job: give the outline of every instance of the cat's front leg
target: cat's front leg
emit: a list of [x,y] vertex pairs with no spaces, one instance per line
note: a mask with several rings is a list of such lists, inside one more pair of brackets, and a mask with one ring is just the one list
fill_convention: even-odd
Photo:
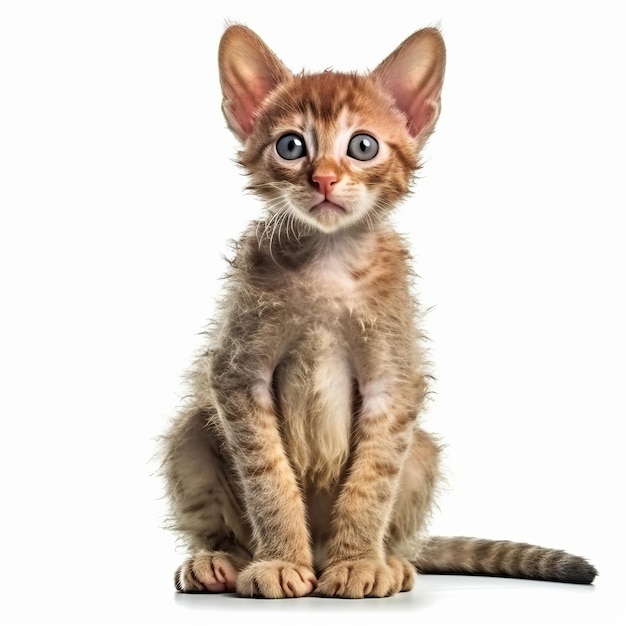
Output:
[[312,592],[316,584],[309,536],[305,519],[305,509],[301,491],[284,450],[271,392],[271,377],[260,372],[271,370],[259,367],[259,374],[251,377],[241,372],[255,372],[248,362],[245,370],[239,368],[230,356],[222,361],[217,361],[219,374],[213,375],[213,384],[219,412],[234,465],[238,474],[245,510],[253,532],[253,561],[238,574],[236,588],[239,595],[272,598],[296,597],[307,595]]
[[406,457],[415,418],[415,403],[406,403],[406,398],[414,396],[415,390],[376,382],[364,388],[362,407],[355,426],[355,444],[348,475],[333,511],[334,527],[328,546],[328,554],[317,589],[321,595],[353,598],[389,596],[413,586],[414,569],[406,560],[386,554],[385,538],[398,489],[400,472]]

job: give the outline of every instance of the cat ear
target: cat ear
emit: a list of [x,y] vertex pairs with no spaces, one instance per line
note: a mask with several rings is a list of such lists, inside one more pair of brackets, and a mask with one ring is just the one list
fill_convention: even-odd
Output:
[[220,42],[218,58],[220,79],[223,96],[223,111],[230,128],[241,139],[245,139],[252,131],[255,118],[265,98],[279,84],[293,75],[253,31],[243,25],[232,25],[225,31]]
[[446,52],[442,36],[436,28],[425,28],[411,35],[372,72],[371,76],[375,78],[386,92],[394,98],[397,106],[407,117],[408,129],[411,134],[424,140],[432,130],[439,116],[441,104],[440,99],[444,76]]

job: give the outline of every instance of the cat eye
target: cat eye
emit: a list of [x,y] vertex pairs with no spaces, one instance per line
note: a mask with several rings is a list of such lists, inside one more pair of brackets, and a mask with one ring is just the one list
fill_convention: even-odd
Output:
[[276,144],[276,150],[280,157],[286,160],[294,160],[302,157],[306,155],[306,145],[303,138],[297,134],[293,133],[289,133],[279,138]]
[[349,143],[347,152],[348,156],[361,161],[365,161],[370,160],[375,157],[378,152],[379,146],[377,140],[372,136],[365,134],[358,134],[353,136]]

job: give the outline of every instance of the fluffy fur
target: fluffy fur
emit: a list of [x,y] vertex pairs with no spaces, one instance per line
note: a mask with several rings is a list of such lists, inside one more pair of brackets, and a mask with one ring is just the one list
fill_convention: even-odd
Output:
[[220,44],[219,62],[226,120],[242,144],[238,159],[249,175],[249,188],[266,202],[267,216],[250,226],[237,243],[225,293],[206,352],[199,357],[191,373],[191,396],[164,439],[164,468],[174,527],[186,541],[190,554],[174,576],[178,591],[236,592],[242,595],[278,598],[318,594],[344,597],[387,596],[412,587],[415,571],[472,573],[590,583],[596,572],[584,559],[559,551],[508,542],[463,538],[428,538],[425,530],[439,476],[437,441],[419,427],[419,417],[428,388],[429,375],[422,348],[408,248],[386,219],[393,208],[409,191],[421,150],[439,115],[445,60],[445,46],[437,29],[424,29],[413,34],[370,74],[292,74],[251,29],[236,24],[227,29]]

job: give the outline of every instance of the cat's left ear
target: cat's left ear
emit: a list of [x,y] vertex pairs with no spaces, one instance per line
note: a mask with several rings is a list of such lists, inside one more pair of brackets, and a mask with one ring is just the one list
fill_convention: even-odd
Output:
[[223,95],[223,111],[230,128],[242,141],[252,132],[254,121],[265,98],[282,82],[288,79],[292,74],[258,36],[250,29],[242,25],[232,25],[225,31],[220,42],[218,59],[220,78]]
[[434,28],[425,28],[410,36],[370,74],[394,99],[397,106],[406,116],[409,132],[423,143],[432,130],[439,116],[441,105],[441,92],[444,78],[446,54],[444,42],[440,32]]

